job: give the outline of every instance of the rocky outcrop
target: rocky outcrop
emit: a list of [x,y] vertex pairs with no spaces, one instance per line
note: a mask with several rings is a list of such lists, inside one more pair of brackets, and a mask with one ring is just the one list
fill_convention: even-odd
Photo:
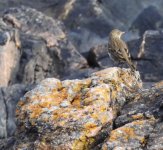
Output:
[[[19,85],[7,88],[1,90],[3,100],[1,106],[5,105],[1,111],[1,117],[4,122],[0,122],[1,132],[1,138],[8,135],[8,138],[0,140],[0,149],[8,149],[17,148],[21,149],[25,148],[32,149],[98,149],[106,150],[113,149],[124,149],[128,148],[133,149],[155,149],[160,150],[163,148],[162,143],[163,111],[162,107],[163,99],[163,82],[159,82],[148,89],[143,89],[138,71],[133,74],[129,69],[109,68],[107,69],[93,73],[90,77],[82,80],[67,80],[61,81],[55,78],[48,78],[44,80],[33,89],[28,92],[20,99],[20,98],[29,88],[23,85]],[[16,113],[17,121],[17,128],[15,132],[14,112],[16,103],[18,102]],[[6,110],[4,108],[8,110],[8,114],[5,114]],[[14,132],[14,136],[10,137]],[[8,121],[5,120],[7,116]],[[10,94],[6,94],[10,91]]]
[[162,31],[146,31],[143,36],[139,51],[138,55],[139,61],[137,62],[137,66],[139,71],[142,72],[142,79],[145,81],[159,81],[163,79],[162,75],[163,71],[163,62],[162,64],[163,54],[162,56],[163,46],[162,47],[163,42],[162,41],[163,35]]
[[[163,108],[163,85],[161,81],[151,87],[151,82],[155,82],[163,79],[162,35],[162,0],[154,1],[150,0],[146,1],[116,0],[112,1],[102,0],[82,1],[84,0],[69,0],[23,1],[12,0],[12,3],[6,0],[5,3],[0,0],[0,13],[2,17],[0,21],[0,67],[1,71],[0,84],[0,149],[4,150],[21,149],[84,149],[109,149],[151,149],[162,150]],[[140,79],[139,72],[130,72],[130,69],[118,68],[111,68],[94,73],[93,72],[105,68],[115,66],[107,53],[108,32],[113,28],[118,28],[122,30],[128,30],[136,28],[138,32],[128,32],[123,36],[124,40],[128,42],[129,49],[132,55],[132,59],[136,65],[143,81],[148,82],[144,84],[145,89],[142,88],[142,83]],[[2,13],[1,10],[9,6],[19,6],[17,7],[8,9]],[[19,102],[16,112],[17,128],[15,122],[15,109],[19,100]],[[32,83],[39,84],[34,88]],[[152,31],[145,31],[148,29],[155,29]],[[27,6],[20,6],[22,4]]]
[[163,94],[162,89],[163,91],[163,85],[162,83],[158,83],[159,86],[155,86],[150,89],[147,89],[141,92],[140,91],[140,95],[135,96],[133,100],[128,103],[120,110],[119,115],[116,119],[115,122],[115,130],[112,130],[107,140],[104,144],[102,148],[102,149],[106,150],[107,149],[124,149],[128,148],[133,149],[155,149],[160,150],[163,148],[162,139],[162,132],[161,130],[163,126],[162,122],[163,116],[162,110]]
[[[79,69],[83,75],[83,68],[87,68],[87,62],[85,58],[78,52],[74,46],[68,39],[65,32],[64,33],[64,28],[61,22],[45,15],[33,9],[22,6],[21,8],[12,8],[6,11],[3,16],[3,20],[1,21],[7,29],[11,30],[16,28],[20,33],[21,51],[21,55],[19,52],[15,57],[16,50],[8,49],[7,54],[9,50],[10,51],[14,51],[14,53],[10,53],[12,59],[8,58],[3,58],[9,60],[16,59],[16,64],[12,62],[7,62],[11,65],[7,68],[13,68],[16,74],[16,78],[10,79],[10,73],[8,78],[4,78],[8,81],[8,80],[12,83],[23,83],[27,84],[32,83],[37,83],[47,77],[55,77],[62,78],[66,76],[68,77],[73,75],[74,77],[81,76]],[[75,75],[75,70],[79,70],[76,73],[76,76]],[[6,57],[10,57],[8,54]],[[17,55],[20,54],[19,58]]]
[[[118,112],[121,108],[127,101],[133,92],[139,91],[142,85],[138,71],[133,76],[129,69],[110,68],[96,73],[92,74],[89,78],[81,80],[69,80],[61,81],[57,79],[53,78],[44,80],[34,89],[25,94],[25,95],[19,102],[18,107],[16,112],[18,121],[17,140],[15,144],[15,148],[21,148],[25,147],[31,149],[33,148],[38,149],[89,149],[94,148],[102,141],[103,141],[113,128],[113,123],[116,117]],[[22,139],[23,135],[27,138]]]

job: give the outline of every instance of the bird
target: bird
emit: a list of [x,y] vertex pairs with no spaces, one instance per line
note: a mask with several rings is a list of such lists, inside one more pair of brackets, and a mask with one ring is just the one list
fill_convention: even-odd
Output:
[[121,36],[126,32],[123,32],[118,29],[113,29],[109,34],[108,52],[109,55],[114,62],[123,63],[127,63],[127,65],[132,69],[130,70],[135,71],[136,69],[136,67],[131,60],[131,58],[127,45],[121,38]]

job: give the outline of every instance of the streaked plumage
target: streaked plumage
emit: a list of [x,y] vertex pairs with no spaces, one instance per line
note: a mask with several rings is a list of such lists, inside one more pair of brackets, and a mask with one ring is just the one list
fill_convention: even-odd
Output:
[[136,70],[136,68],[134,64],[132,63],[129,51],[128,52],[128,48],[126,44],[121,38],[121,36],[125,33],[117,29],[115,29],[111,31],[109,35],[109,38],[110,42],[109,40],[108,50],[109,56],[115,61],[121,63],[127,63],[128,65],[132,70]]

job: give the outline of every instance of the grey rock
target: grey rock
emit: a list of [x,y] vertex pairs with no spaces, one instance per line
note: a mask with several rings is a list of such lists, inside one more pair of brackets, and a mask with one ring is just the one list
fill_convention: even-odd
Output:
[[148,6],[150,7],[145,8],[137,17],[133,22],[131,26],[131,29],[138,30],[140,35],[143,35],[146,30],[156,30],[160,28],[161,26],[162,28],[163,20],[163,19],[161,15],[157,9],[157,8],[153,6]]
[[107,48],[108,48],[107,44],[103,45],[99,45],[95,47],[92,47],[89,52],[88,59],[89,64],[94,67],[101,67],[103,68],[108,67],[112,65],[112,66],[114,65],[112,60],[110,58],[107,52],[108,51]]
[[162,150],[163,148],[163,122],[159,122],[155,127],[152,133],[150,134],[149,139],[147,144],[146,149],[151,150]]
[[[23,6],[19,8],[11,8],[6,11],[3,16],[5,23],[10,27],[14,27],[21,31],[20,37],[22,45],[21,47],[22,53],[20,60],[20,65],[19,70],[17,76],[17,80],[13,83],[37,83],[42,80],[46,77],[53,77],[62,78],[65,74],[67,77],[70,72],[72,72],[88,67],[87,62],[85,58],[78,52],[73,44],[68,39],[64,30],[63,24],[59,20],[55,20],[52,18],[47,16],[42,13],[37,11],[34,9]],[[19,28],[17,24],[21,24]],[[76,78],[78,75],[76,73]],[[31,16],[32,13],[32,18]]]
[[[19,63],[21,52],[19,48],[19,38],[18,34],[20,34],[16,32],[11,28],[8,27],[4,25],[0,27],[1,36],[0,37],[0,70],[2,70],[4,71],[1,71],[0,82],[0,87],[7,86],[10,84],[12,84],[12,81],[15,80],[17,71],[19,67]],[[3,22],[2,20],[1,23]]]
[[162,64],[163,57],[162,53],[163,49],[163,39],[162,41],[163,36],[163,32],[161,31],[153,30],[155,31],[147,31],[144,33],[140,47],[140,49],[137,57],[139,58],[139,61],[137,61],[137,66],[138,70],[142,73],[142,79],[145,81],[152,81],[154,82],[159,81],[163,79],[162,75],[163,73],[163,62]]
[[0,88],[0,104],[1,102],[0,108],[1,106],[0,113],[0,138],[5,138],[13,135],[15,131],[16,127],[15,117],[15,113],[16,105],[19,100],[32,86],[27,86],[18,84],[7,87],[4,87]]
[[19,69],[17,73],[17,77],[15,83],[23,83],[27,84],[32,83],[37,83],[45,78],[45,77],[52,76],[52,75],[58,77],[58,70],[55,65],[53,67],[53,61],[48,52],[48,50],[45,43],[42,39],[36,37],[23,34],[21,35],[21,39],[22,47],[21,45],[22,52]]

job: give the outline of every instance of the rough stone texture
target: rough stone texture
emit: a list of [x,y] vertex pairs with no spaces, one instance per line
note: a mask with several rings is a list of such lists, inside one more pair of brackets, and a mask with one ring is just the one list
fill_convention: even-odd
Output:
[[11,29],[3,28],[5,27],[1,25],[0,32],[0,66],[1,73],[0,78],[0,87],[7,86],[9,85],[12,80],[15,80],[15,78],[19,65],[20,56],[20,52],[19,47],[20,49],[19,45],[16,44],[20,41],[19,37],[15,37],[17,36],[15,31]]
[[142,79],[145,81],[159,81],[163,79],[163,75],[162,77],[163,71],[163,61],[162,63],[163,57],[163,53],[162,55],[163,47],[163,31],[146,31],[143,36],[143,37],[138,55],[138,58],[141,60],[137,62],[137,67],[140,72],[142,72]]
[[131,29],[138,30],[140,35],[143,35],[146,30],[155,30],[159,29],[162,25],[163,23],[163,19],[159,12],[158,12],[157,8],[153,6],[149,6],[140,13],[132,24],[131,27]]
[[[65,34],[62,30],[62,26],[61,22],[50,17],[46,16],[42,13],[34,9],[22,6],[23,7],[17,8],[12,8],[8,9],[4,12],[3,19],[4,21],[10,25],[15,27],[20,28],[21,31],[27,34],[37,35],[38,36],[43,38],[46,42],[48,47],[54,46],[58,44],[58,40],[64,39],[66,35]],[[20,25],[17,25],[18,24]]]
[[[13,85],[8,87],[4,87],[0,88],[0,138],[8,137],[13,135],[15,131],[16,127],[15,120],[15,110],[17,103],[22,96],[30,89],[32,89],[28,87],[30,86],[21,85],[17,84],[18,85]],[[1,146],[0,148],[1,150]]]
[[90,65],[94,67],[99,67],[104,68],[114,66],[114,64],[112,60],[110,58],[108,54],[108,44],[103,45],[105,44],[101,45],[99,45],[95,47],[92,47],[89,52],[88,57],[89,58],[87,58]]
[[96,147],[106,136],[112,129],[113,122],[117,115],[118,110],[124,105],[127,99],[133,91],[137,91],[142,86],[142,82],[140,80],[138,71],[134,74],[130,72],[130,69],[110,68],[93,74],[89,78],[81,80],[65,80],[61,82],[60,80],[53,78],[44,80],[34,89],[25,94],[25,95],[19,103],[17,111],[18,126],[17,135],[16,133],[17,141],[15,144],[15,148],[23,148],[48,149],[90,149]]
[[136,149],[143,150],[145,145],[146,145],[147,139],[147,138],[152,131],[154,127],[154,120],[138,120],[140,121],[135,121],[131,123],[125,125],[112,131],[111,132],[108,139],[107,138],[107,142],[103,145],[102,150],[108,150],[112,149],[119,150],[132,149]]
[[146,150],[162,150],[163,148],[163,122],[159,122],[155,127],[152,133],[150,134],[148,143],[146,148],[148,149]]
[[149,89],[145,89],[135,95],[132,101],[130,101],[120,110],[119,115],[116,119],[115,122],[115,130],[113,130],[109,137],[107,142],[103,145],[103,149],[116,148],[119,146],[122,148],[130,147],[134,149],[138,148],[141,149],[156,149],[161,150],[163,147],[162,141],[163,135],[161,130],[163,126],[162,124],[163,116],[162,106],[163,100],[163,82],[160,82],[156,84],[156,85]]
[[[62,78],[66,76],[68,77],[72,75],[76,77],[83,73],[83,68],[87,68],[87,62],[85,58],[81,56],[79,52],[75,48],[72,43],[68,40],[66,35],[63,30],[64,30],[62,23],[60,21],[52,19],[51,17],[46,16],[40,12],[33,9],[22,6],[21,8],[11,8],[6,11],[3,16],[3,21],[10,27],[16,28],[21,31],[20,37],[22,45],[21,49],[22,53],[20,60],[20,65],[19,70],[17,74],[17,80],[11,82],[16,83],[37,83],[43,79],[47,77],[54,77]],[[75,75],[75,70],[78,70],[76,76]],[[81,73],[79,72],[81,68]]]

